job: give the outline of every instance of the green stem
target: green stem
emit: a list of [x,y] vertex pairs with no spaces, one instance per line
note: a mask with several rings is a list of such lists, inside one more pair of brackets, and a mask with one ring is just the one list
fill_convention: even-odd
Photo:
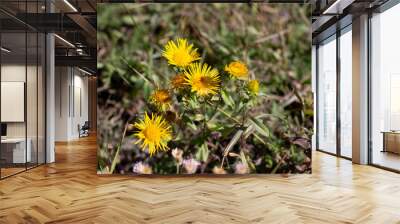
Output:
[[[241,129],[245,130],[244,129],[245,123],[247,115],[247,102],[244,109],[242,109],[242,114]],[[242,150],[244,146],[245,142],[244,136],[244,132],[243,132],[240,137],[240,151],[243,152]],[[240,101],[243,101],[242,96],[242,92],[244,88],[245,87],[243,83],[241,84],[242,85],[238,84],[239,88],[239,93]]]
[[226,156],[224,155],[221,162],[220,168],[224,168],[223,167]]
[[222,101],[222,97],[220,92],[218,95],[218,101],[217,105],[213,105],[212,103],[208,102],[207,103],[213,108],[211,117],[209,121],[211,121],[215,115],[219,105],[221,105]]
[[219,108],[216,109],[232,120],[239,124],[242,123],[240,121],[235,118],[234,118],[229,114],[223,110]]
[[110,171],[110,174],[113,174],[114,171],[119,157],[119,152],[122,144],[125,137],[128,125],[129,122],[128,121],[125,125],[125,126],[124,130],[123,135],[119,144],[117,148],[117,150],[114,156]]
[[277,164],[271,172],[271,174],[275,174],[277,171],[281,166],[286,159],[288,155],[286,153],[286,155],[282,157],[282,158]]
[[153,79],[152,81],[150,80],[144,75],[138,71],[132,66],[129,63],[125,58],[121,57],[122,61],[133,71],[138,75],[144,80],[150,84],[155,88],[157,88],[157,86],[155,82],[154,81]]
[[203,122],[203,128],[202,133],[204,140],[206,136],[207,123],[206,116],[206,101],[204,98],[204,102],[202,106]]

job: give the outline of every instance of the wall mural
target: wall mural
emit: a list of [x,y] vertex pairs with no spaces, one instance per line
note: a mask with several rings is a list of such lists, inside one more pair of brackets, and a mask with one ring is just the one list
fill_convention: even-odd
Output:
[[100,76],[98,82],[98,174],[126,174],[130,175],[163,174],[171,175],[208,174],[301,173],[311,173],[311,141],[313,122],[313,99],[311,89],[311,39],[310,10],[308,5],[283,4],[98,4],[98,68]]

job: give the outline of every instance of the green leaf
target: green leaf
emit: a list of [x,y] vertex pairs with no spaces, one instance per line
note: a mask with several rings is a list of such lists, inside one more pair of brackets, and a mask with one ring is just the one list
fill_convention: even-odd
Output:
[[189,126],[187,127],[189,127],[195,131],[197,130],[197,125],[196,125],[192,123],[187,123],[185,124]]
[[238,106],[237,104],[236,113],[240,114],[241,113],[242,113],[243,110],[246,109],[245,104],[243,102],[239,102]]
[[242,163],[247,165],[248,167],[248,163],[245,155],[243,151],[241,149],[240,154],[240,156]]
[[138,75],[144,80],[150,84],[154,84],[146,77],[145,76],[145,75],[136,70],[126,59],[121,57],[122,61],[134,72]]
[[203,118],[205,118],[203,114],[195,114],[194,117],[195,122],[196,121],[201,121],[205,119]]
[[243,132],[243,130],[238,130],[230,141],[229,143],[224,150],[224,156],[227,156],[229,152],[238,141],[240,138]]
[[250,122],[255,128],[258,133],[266,137],[270,137],[270,130],[262,123],[263,122],[253,117],[249,117]]
[[230,95],[227,94],[226,91],[222,90],[221,93],[222,98],[225,104],[233,108],[235,104],[235,103]]
[[196,159],[203,162],[207,161],[209,155],[209,151],[208,147],[207,142],[204,142],[199,148],[197,151],[196,155]]
[[241,122],[235,118],[230,114],[222,109],[218,107],[217,106],[217,110],[227,117],[229,118],[238,124],[241,124]]
[[191,97],[189,98],[188,98],[187,102],[190,108],[196,109],[199,108],[199,104],[200,105],[196,97]]
[[274,161],[271,155],[267,154],[266,154],[264,158],[266,164],[266,168],[272,168],[274,163]]
[[257,139],[262,143],[265,145],[266,145],[266,142],[259,136],[255,133],[252,133],[256,139]]
[[195,132],[198,129],[196,125],[193,122],[193,118],[189,117],[187,114],[183,114],[181,117],[182,121],[183,122],[190,128],[194,130]]
[[246,129],[243,134],[244,138],[247,139],[248,137],[249,136],[253,133],[255,129],[253,125],[251,125],[253,124],[249,125]]

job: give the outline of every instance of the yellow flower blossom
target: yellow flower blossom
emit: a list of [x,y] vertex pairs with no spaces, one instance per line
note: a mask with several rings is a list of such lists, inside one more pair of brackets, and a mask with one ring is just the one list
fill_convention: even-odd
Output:
[[171,101],[171,97],[168,90],[164,89],[160,89],[155,91],[154,92],[149,99],[158,107],[163,110],[166,110],[170,105]]
[[248,77],[248,70],[247,66],[243,63],[239,61],[236,61],[232,62],[228,65],[225,66],[225,71],[229,73],[232,76],[239,79],[246,80]]
[[191,90],[200,96],[213,95],[217,93],[219,89],[220,83],[220,78],[217,69],[211,67],[206,64],[194,63],[188,67],[188,68],[185,72],[185,76],[187,83],[191,86]]
[[171,81],[171,84],[174,89],[179,89],[185,87],[187,83],[185,79],[185,75],[181,74],[174,76]]
[[182,38],[179,38],[175,41],[170,41],[166,44],[162,53],[162,56],[166,58],[167,59],[169,64],[174,65],[178,67],[187,67],[193,62],[200,59],[200,57],[198,53],[196,48],[194,48],[193,44],[189,44],[187,40]]
[[253,94],[258,95],[259,91],[259,81],[257,80],[251,80],[250,82],[249,80],[248,86],[248,90]]
[[146,112],[144,119],[140,121],[135,123],[134,125],[139,131],[134,134],[138,139],[135,144],[141,143],[141,146],[143,151],[147,150],[152,157],[156,152],[161,151],[166,151],[169,149],[167,143],[171,140],[172,136],[171,127],[161,116],[154,115],[152,114],[150,118]]

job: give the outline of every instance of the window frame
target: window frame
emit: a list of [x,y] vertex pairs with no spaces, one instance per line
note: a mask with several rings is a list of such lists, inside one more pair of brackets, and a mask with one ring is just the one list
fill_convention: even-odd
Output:
[[[316,79],[315,77],[316,83],[316,115],[317,119],[316,120],[316,151],[322,152],[331,155],[348,160],[352,161],[352,158],[342,155],[341,144],[341,129],[340,106],[341,101],[340,96],[340,88],[341,74],[340,59],[341,61],[340,52],[340,40],[341,36],[350,31],[351,33],[352,29],[348,27],[352,27],[352,22],[350,22],[341,27],[337,24],[335,24],[336,28],[336,32],[319,41],[315,44],[316,48],[316,56],[315,54],[316,62]],[[327,41],[336,41],[336,62],[335,60],[336,66],[336,153],[329,152],[325,150],[320,148],[319,137],[319,121],[318,117],[320,112],[319,109],[319,102],[318,98],[321,92],[319,88],[320,77],[319,70],[320,59],[319,58],[319,49],[321,44]],[[346,17],[342,19],[348,21],[349,17]],[[331,37],[335,36],[335,38]],[[332,38],[332,40],[328,39]]]

